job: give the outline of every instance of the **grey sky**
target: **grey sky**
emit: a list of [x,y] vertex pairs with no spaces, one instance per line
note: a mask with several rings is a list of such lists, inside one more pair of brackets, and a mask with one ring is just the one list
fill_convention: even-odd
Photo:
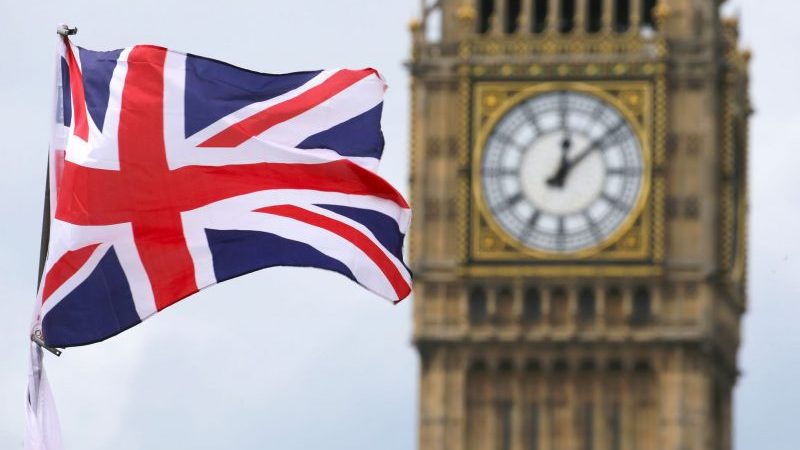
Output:
[[[69,449],[297,449],[324,446],[329,450],[363,448],[413,450],[416,439],[417,358],[410,344],[411,300],[395,308],[338,276],[319,271],[295,269],[270,269],[211,288],[116,338],[96,345],[67,351],[61,359],[48,358],[47,363]],[[2,136],[0,188],[0,309],[0,449],[21,448],[26,376],[26,335],[34,294],[51,88],[55,25],[64,21],[81,27],[75,43],[93,49],[113,49],[140,43],[152,43],[221,59],[256,70],[278,72],[342,66],[378,68],[390,82],[383,122],[387,143],[381,174],[407,192],[408,78],[400,63],[409,55],[406,25],[417,9],[415,0],[194,1],[183,3],[147,0],[126,3],[93,1],[0,1],[0,29],[5,55],[0,64],[0,131]],[[754,50],[753,95],[757,113],[752,124],[750,313],[746,316],[741,364],[744,373],[736,393],[736,441],[739,449],[793,450],[800,390],[795,386],[800,370],[800,336],[795,325],[800,315],[800,238],[800,191],[795,168],[800,167],[800,95],[795,84],[800,68],[800,29],[796,25],[800,5],[783,0],[740,0],[745,40]]]

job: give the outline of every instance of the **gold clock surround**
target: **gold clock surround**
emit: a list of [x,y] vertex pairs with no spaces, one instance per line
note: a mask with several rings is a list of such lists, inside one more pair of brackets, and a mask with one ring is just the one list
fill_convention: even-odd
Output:
[[[651,176],[651,155],[646,122],[648,115],[636,114],[619,98],[613,96],[596,84],[589,84],[578,82],[548,82],[533,85],[508,98],[492,112],[483,123],[475,125],[480,127],[473,152],[472,164],[473,196],[478,224],[485,223],[490,227],[492,232],[518,251],[540,258],[561,259],[580,259],[594,255],[620,240],[639,218],[648,198]],[[550,92],[562,90],[589,94],[606,102],[619,111],[633,129],[640,144],[643,156],[643,177],[642,186],[634,206],[622,224],[610,235],[598,244],[590,248],[572,252],[550,252],[528,247],[507,233],[496,221],[485,202],[480,172],[486,145],[489,137],[500,120],[513,108],[528,99]],[[639,92],[626,87],[625,92],[629,102],[635,105],[642,104],[642,109],[647,110],[651,102],[647,95],[641,98]],[[480,93],[486,86],[479,86],[476,101],[488,106],[497,103],[493,93]],[[495,239],[487,235],[482,239]],[[482,242],[476,242],[479,249]]]
[[[661,80],[656,77],[626,80],[580,79],[565,81],[542,80],[536,83],[490,78],[469,83],[469,129],[476,131],[468,147],[470,152],[468,160],[470,183],[466,183],[470,204],[465,209],[468,239],[465,258],[473,263],[468,270],[471,274],[495,272],[490,266],[482,267],[481,263],[506,262],[505,273],[555,276],[580,273],[627,274],[653,275],[660,272],[660,263],[663,257],[663,229],[656,229],[657,217],[663,217],[664,193],[664,180],[660,166],[663,162],[664,123],[663,101],[659,101]],[[506,233],[495,221],[485,204],[479,173],[485,144],[495,125],[510,109],[528,98],[555,90],[570,90],[590,94],[605,101],[619,111],[635,131],[642,147],[644,165],[642,190],[632,212],[621,226],[598,246],[572,253],[553,253],[530,248]],[[514,71],[498,70],[497,75],[511,75]],[[606,264],[587,266],[590,262],[602,262]],[[548,264],[540,266],[535,265],[537,260]],[[652,73],[651,68],[639,72]],[[562,261],[554,266],[553,261]]]

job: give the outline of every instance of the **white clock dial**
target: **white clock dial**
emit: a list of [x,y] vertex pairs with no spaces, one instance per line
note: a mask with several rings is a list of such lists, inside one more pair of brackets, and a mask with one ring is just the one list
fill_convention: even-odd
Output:
[[619,111],[603,100],[590,94],[572,91],[557,91],[531,97],[517,105],[503,116],[492,131],[486,143],[481,164],[481,179],[484,198],[496,221],[506,232],[529,248],[553,253],[572,253],[598,246],[624,225],[638,202],[643,189],[644,161],[641,144],[631,125]]

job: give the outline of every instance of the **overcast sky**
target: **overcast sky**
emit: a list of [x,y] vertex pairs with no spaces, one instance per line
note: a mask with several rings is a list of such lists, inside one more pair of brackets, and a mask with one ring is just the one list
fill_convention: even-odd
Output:
[[[269,269],[206,290],[118,337],[93,346],[68,350],[61,358],[46,360],[68,448],[85,450],[192,449],[352,449],[413,450],[416,443],[417,358],[411,344],[411,300],[395,308],[337,275],[302,269]],[[0,36],[4,45],[0,75],[0,245],[0,449],[21,448],[27,368],[27,331],[34,300],[52,77],[55,26],[63,21],[81,27],[75,43],[98,51],[147,42],[220,59],[256,70],[274,73],[330,67],[377,67],[389,81],[383,124],[387,143],[381,174],[407,193],[408,77],[401,65],[410,52],[406,25],[419,3],[413,0],[195,1],[177,2],[139,0],[135,2],[0,0]],[[800,404],[800,332],[796,331],[800,310],[800,185],[797,181],[800,162],[799,26],[800,4],[783,0],[739,0],[728,7],[742,11],[744,42],[753,49],[753,96],[757,113],[752,123],[751,162],[750,309],[744,323],[744,346],[739,356],[743,375],[736,391],[736,442],[739,449],[797,450],[797,409]]]

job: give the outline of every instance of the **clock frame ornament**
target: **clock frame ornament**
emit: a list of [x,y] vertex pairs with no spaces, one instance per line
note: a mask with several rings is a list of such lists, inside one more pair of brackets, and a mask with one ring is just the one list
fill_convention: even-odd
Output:
[[[474,131],[471,141],[469,159],[470,175],[469,179],[468,232],[467,259],[472,262],[470,271],[481,271],[481,263],[514,263],[521,266],[507,272],[536,274],[543,270],[555,274],[561,270],[572,274],[576,271],[603,272],[609,275],[617,273],[652,275],[659,272],[663,242],[654,226],[658,215],[663,215],[664,193],[664,182],[660,164],[663,160],[663,149],[656,143],[664,141],[656,136],[664,128],[657,125],[664,119],[657,100],[659,93],[657,78],[650,78],[612,81],[585,79],[570,81],[523,82],[514,80],[476,79],[471,84],[470,129]],[[481,166],[487,142],[492,132],[505,115],[516,106],[536,96],[559,91],[582,93],[601,100],[619,112],[635,133],[641,148],[643,166],[641,192],[626,219],[597,245],[571,252],[548,251],[527,246],[497,223],[484,198],[481,176]],[[554,260],[563,263],[558,266],[551,265]],[[624,264],[625,270],[612,263]],[[604,263],[592,267],[593,262]]]

